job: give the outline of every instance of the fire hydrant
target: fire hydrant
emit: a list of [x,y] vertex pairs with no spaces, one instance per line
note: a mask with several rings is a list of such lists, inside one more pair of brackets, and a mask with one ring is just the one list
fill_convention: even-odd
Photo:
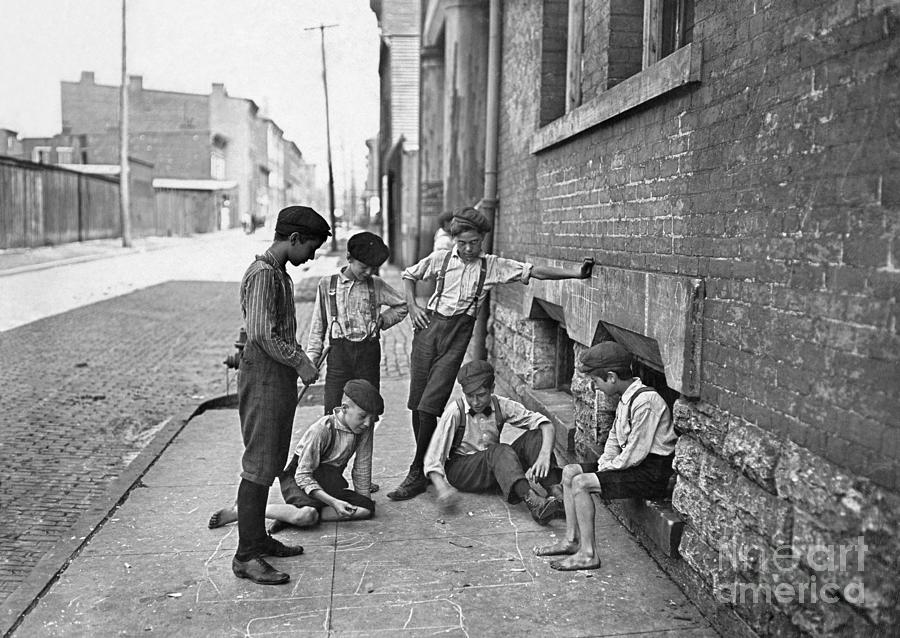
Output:
[[238,369],[241,361],[243,350],[247,341],[247,335],[246,330],[242,327],[239,332],[239,336],[234,345],[237,351],[233,354],[227,356],[223,363],[229,368],[234,369]]

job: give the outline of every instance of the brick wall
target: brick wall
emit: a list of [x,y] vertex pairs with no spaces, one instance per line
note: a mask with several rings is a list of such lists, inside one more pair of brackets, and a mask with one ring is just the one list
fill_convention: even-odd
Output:
[[[900,130],[895,108],[900,96],[898,13],[892,2],[695,2],[693,41],[703,48],[700,82],[669,93],[539,153],[531,153],[532,122],[543,121],[540,49],[543,2],[514,0],[504,4],[499,208],[493,246],[499,255],[536,260],[559,260],[574,267],[586,253],[605,266],[702,278],[705,282],[700,397],[679,400],[675,419],[683,434],[677,449],[678,485],[673,502],[688,522],[680,551],[700,587],[717,595],[724,582],[773,587],[779,580],[796,587],[812,578],[840,586],[836,603],[790,600],[733,605],[740,620],[759,633],[854,634],[886,628],[896,620],[898,549],[900,470],[900,338],[898,334],[900,158],[896,151]],[[859,535],[867,543],[865,571],[825,567],[803,552],[815,547],[851,548]],[[732,540],[767,560],[783,547],[804,556],[788,569],[738,560],[720,570],[722,544]],[[573,385],[582,455],[597,447],[603,432],[576,375]],[[519,352],[501,352],[518,323],[494,321],[493,358],[515,358]],[[512,288],[494,295],[496,311],[522,314],[522,291]],[[507,388],[527,382],[528,360],[504,360]],[[860,602],[846,586],[864,584],[865,600]]]

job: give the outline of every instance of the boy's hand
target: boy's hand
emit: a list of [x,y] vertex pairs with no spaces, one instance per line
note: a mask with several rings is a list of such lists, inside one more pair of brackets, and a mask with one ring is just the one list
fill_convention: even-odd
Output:
[[303,357],[303,361],[298,369],[298,375],[303,383],[306,385],[310,385],[315,382],[318,377],[318,370],[304,353]]
[[592,269],[595,264],[593,257],[589,257],[584,259],[583,263],[580,269],[579,278],[582,279],[587,279],[591,277],[592,273]]
[[408,305],[409,309],[409,313],[415,329],[426,329],[430,323],[430,318],[426,310],[417,304],[413,303]]
[[439,509],[443,514],[450,514],[456,511],[459,504],[459,493],[454,487],[446,487],[438,489],[437,501]]
[[545,457],[543,455],[539,454],[534,464],[526,471],[525,475],[528,480],[536,483],[538,480],[546,478],[549,472],[550,463],[549,456]]
[[357,512],[357,508],[346,502],[341,500],[337,500],[331,505],[339,518],[349,518]]

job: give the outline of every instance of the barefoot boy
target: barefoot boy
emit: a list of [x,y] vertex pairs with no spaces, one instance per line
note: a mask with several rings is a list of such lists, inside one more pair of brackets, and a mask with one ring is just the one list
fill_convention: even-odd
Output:
[[[561,475],[553,454],[554,427],[544,415],[527,410],[523,405],[510,399],[494,395],[494,368],[486,361],[475,360],[462,366],[457,377],[466,398],[447,404],[426,454],[424,470],[436,489],[441,509],[454,509],[458,496],[457,489],[467,492],[479,492],[499,486],[508,503],[525,502],[534,520],[543,526],[561,509],[561,503],[555,497],[544,498],[530,487],[529,480],[539,483],[551,492],[558,487]],[[500,443],[499,437],[504,423],[527,431],[510,444]]]
[[616,416],[602,455],[595,464],[568,464],[563,471],[563,496],[566,518],[566,535],[563,541],[534,549],[538,556],[571,555],[564,559],[549,564],[554,569],[563,571],[600,568],[600,563],[594,531],[594,502],[591,494],[599,494],[603,499],[654,498],[665,496],[671,475],[676,436],[673,430],[670,412],[663,398],[654,390],[644,385],[631,371],[633,359],[629,351],[614,341],[606,341],[589,348],[580,357],[579,370],[591,377],[592,387],[609,395],[621,395],[616,412]]
[[[282,493],[286,504],[268,504],[265,511],[266,517],[277,520],[271,531],[275,532],[288,525],[307,527],[314,525],[320,520],[359,520],[369,518],[374,514],[375,504],[369,497],[372,454],[372,423],[384,410],[383,399],[372,384],[361,378],[345,383],[341,406],[312,424],[299,441],[289,468],[294,473],[289,480],[281,480]],[[237,505],[217,511],[210,517],[209,528],[217,528],[237,520]],[[355,453],[352,474],[354,490],[350,491],[342,473]]]
[[[449,396],[472,334],[478,309],[493,286],[515,282],[528,283],[531,278],[546,280],[586,279],[591,276],[592,260],[586,260],[579,269],[573,270],[534,265],[489,254],[482,254],[482,242],[492,226],[485,215],[474,208],[465,208],[454,213],[450,227],[454,245],[451,250],[437,250],[402,273],[408,309],[415,329],[410,362],[410,388],[407,406],[412,412],[412,425],[415,442],[415,454],[407,476],[395,490],[387,495],[392,500],[408,500],[425,491],[428,481],[423,470],[424,456]],[[424,280],[436,280],[436,290],[423,309],[416,301],[416,283]]]

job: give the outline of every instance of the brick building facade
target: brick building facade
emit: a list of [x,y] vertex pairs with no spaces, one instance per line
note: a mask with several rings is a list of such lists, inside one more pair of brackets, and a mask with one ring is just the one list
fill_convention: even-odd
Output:
[[[579,351],[602,339],[616,339],[639,357],[644,377],[672,401],[679,441],[676,452],[677,481],[671,504],[685,528],[672,547],[653,547],[654,514],[641,502],[614,505],[668,570],[728,635],[886,635],[897,621],[900,514],[900,338],[898,334],[900,215],[897,105],[900,101],[900,6],[893,0],[837,0],[821,2],[670,0],[493,0],[499,20],[499,165],[493,253],[543,264],[573,267],[588,254],[599,263],[590,282],[534,282],[526,288],[503,287],[492,298],[487,354],[498,367],[500,390],[551,412],[558,428],[558,447],[574,458],[589,459],[602,449],[616,404],[592,392],[572,364]],[[472,132],[445,119],[436,143],[491,144],[483,130]],[[441,42],[449,52],[459,41],[427,19],[423,29],[423,84],[428,45]],[[477,197],[443,178],[444,199]],[[450,3],[426,2],[425,16],[451,11]],[[489,2],[453,3],[487,17]],[[475,90],[489,90],[490,75],[477,73]],[[423,130],[422,149],[435,143]]]
[[[298,201],[313,201],[315,197],[310,176],[314,174],[314,168],[306,163],[296,145],[284,138],[282,130],[271,120],[262,116],[253,100],[229,96],[223,84],[213,84],[209,95],[145,89],[141,76],[131,76],[129,82],[130,154],[154,164],[154,178],[231,180],[237,183],[237,192],[230,195],[231,225],[237,225],[241,212],[270,217],[285,203],[287,192]],[[62,127],[64,135],[76,135],[86,143],[81,148],[90,163],[109,164],[118,162],[118,121],[119,87],[96,84],[92,72],[83,72],[80,82],[61,82]]]

